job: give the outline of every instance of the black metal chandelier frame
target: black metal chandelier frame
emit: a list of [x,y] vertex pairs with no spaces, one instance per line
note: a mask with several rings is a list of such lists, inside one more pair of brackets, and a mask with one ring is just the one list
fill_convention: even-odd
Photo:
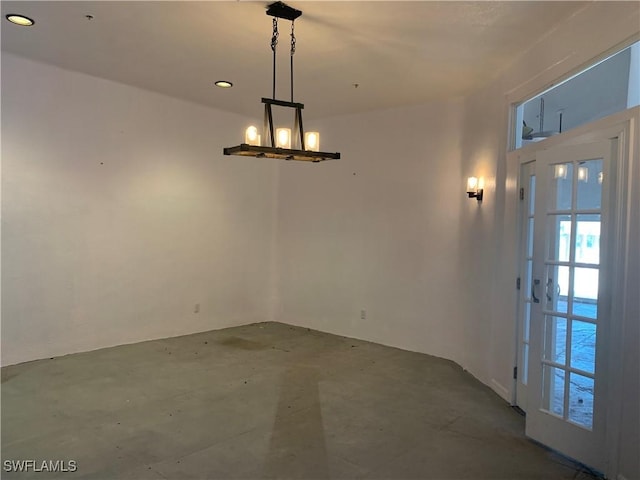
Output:
[[[236,146],[223,148],[224,155],[250,156],[260,158],[272,158],[288,160],[295,160],[317,162],[334,159],[340,159],[340,153],[305,150],[305,139],[302,115],[304,104],[293,101],[293,63],[296,41],[294,30],[294,20],[302,15],[302,11],[293,8],[282,2],[277,2],[268,6],[266,14],[273,17],[273,33],[271,41],[271,47],[273,54],[273,79],[272,98],[264,98],[260,99],[264,105],[264,133],[268,135],[271,146],[252,145],[245,143]],[[291,101],[276,100],[276,53],[279,33],[278,28],[278,19],[283,19],[291,21],[290,79]],[[301,149],[291,149],[276,147],[276,141],[273,122],[273,106],[290,108],[295,110],[293,135],[299,136]]]

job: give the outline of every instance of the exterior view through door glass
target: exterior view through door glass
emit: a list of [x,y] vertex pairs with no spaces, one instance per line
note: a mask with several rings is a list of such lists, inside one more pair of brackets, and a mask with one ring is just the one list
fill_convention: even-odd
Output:
[[538,152],[536,159],[537,190],[534,220],[533,277],[531,288],[531,316],[530,363],[526,431],[528,436],[600,471],[604,471],[604,426],[605,414],[602,354],[599,339],[607,325],[605,315],[600,308],[605,290],[601,288],[605,246],[608,206],[607,197],[607,176],[611,159],[612,141],[557,148]]

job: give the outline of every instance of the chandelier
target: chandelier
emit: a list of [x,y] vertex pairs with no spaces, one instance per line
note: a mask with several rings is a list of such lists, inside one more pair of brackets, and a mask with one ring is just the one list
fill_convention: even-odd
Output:
[[[271,41],[271,49],[273,53],[273,71],[272,98],[261,98],[264,105],[264,118],[263,135],[260,134],[257,127],[251,126],[245,131],[245,143],[223,149],[224,155],[250,156],[260,158],[271,158],[317,162],[340,158],[340,153],[323,152],[319,150],[319,132],[304,132],[302,113],[305,104],[294,102],[293,93],[294,78],[293,71],[293,61],[295,52],[296,40],[294,30],[294,20],[302,15],[302,11],[293,8],[281,2],[276,2],[268,6],[266,14],[273,17],[273,31]],[[278,28],[278,19],[284,19],[291,22],[290,72],[290,82],[291,100],[287,101],[276,99],[276,53],[279,35]],[[274,128],[273,113],[273,106],[294,109],[294,120],[293,137],[290,128]],[[267,144],[263,145],[261,141],[264,137]]]

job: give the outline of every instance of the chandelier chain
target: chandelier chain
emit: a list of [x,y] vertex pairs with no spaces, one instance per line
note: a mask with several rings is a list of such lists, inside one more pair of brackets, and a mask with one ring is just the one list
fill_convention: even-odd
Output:
[[273,17],[273,31],[271,41],[271,47],[273,54],[272,91],[272,98],[275,99],[276,91],[276,49],[278,41],[279,32],[278,31],[278,26],[277,17]]
[[290,61],[290,86],[291,102],[295,101],[294,100],[294,75],[293,71],[294,57],[296,46],[296,40],[294,30],[294,25],[295,21],[293,19],[291,22],[291,38]]
[[278,25],[277,18],[273,17],[273,32],[271,40],[271,50],[275,52],[278,41],[279,34],[278,29]]
[[295,53],[296,47],[296,39],[294,29],[294,21],[292,21],[291,24],[291,49],[290,54],[292,57]]

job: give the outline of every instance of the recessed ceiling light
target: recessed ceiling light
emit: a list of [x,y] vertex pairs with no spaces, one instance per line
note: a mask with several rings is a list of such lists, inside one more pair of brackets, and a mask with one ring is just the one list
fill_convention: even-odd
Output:
[[25,16],[17,14],[8,14],[7,16],[6,14],[6,19],[10,22],[20,26],[32,26],[35,22],[31,19]]
[[221,88],[230,88],[233,86],[232,82],[221,80],[215,82],[215,85]]

